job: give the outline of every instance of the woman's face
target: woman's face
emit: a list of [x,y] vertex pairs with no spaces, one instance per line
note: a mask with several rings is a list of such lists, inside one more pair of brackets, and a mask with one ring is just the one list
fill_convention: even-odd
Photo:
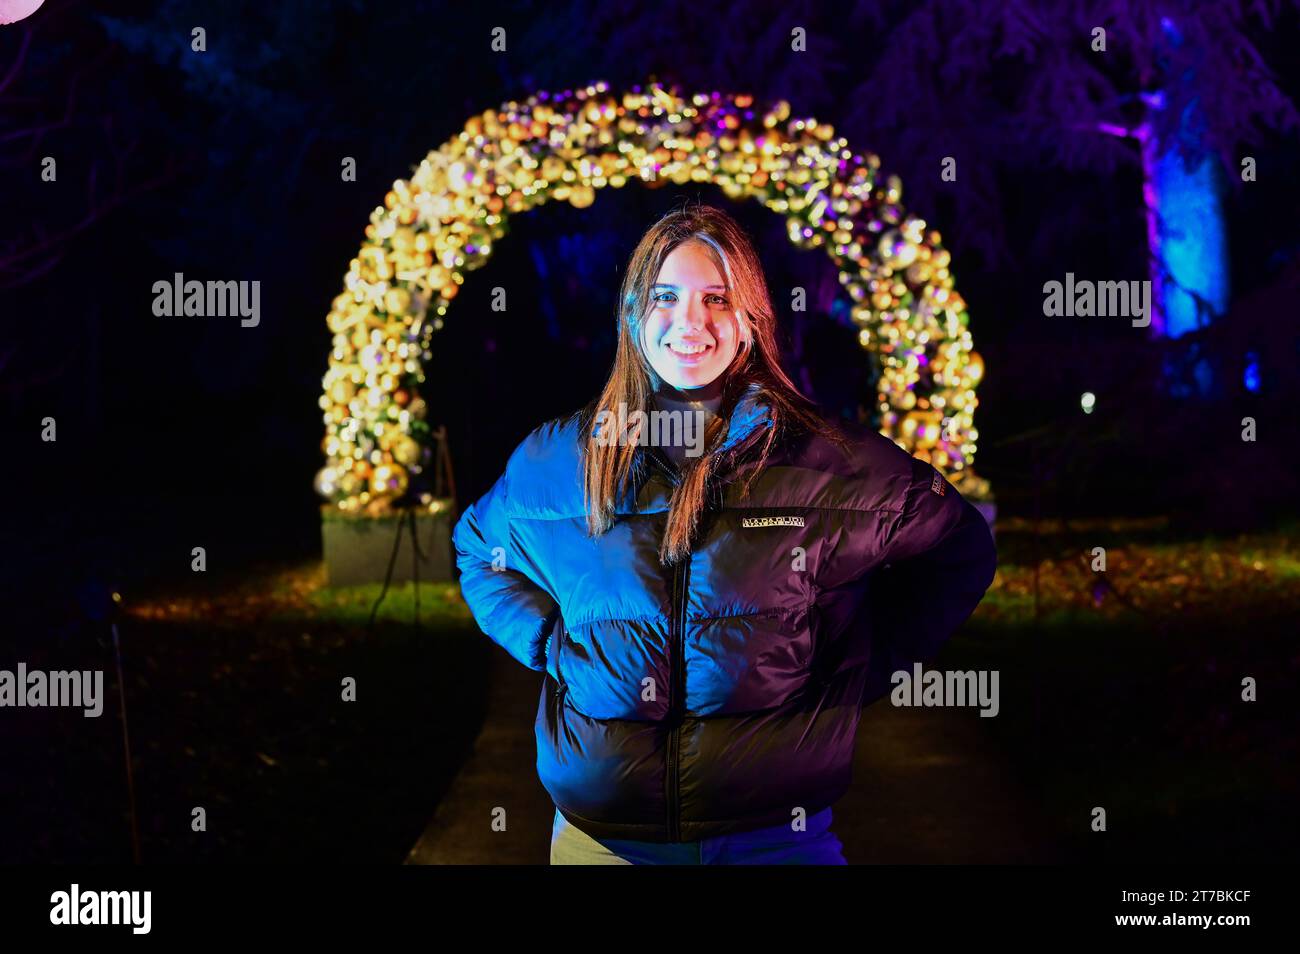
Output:
[[687,241],[676,247],[665,259],[651,292],[650,310],[643,324],[641,346],[655,372],[668,384],[680,390],[704,387],[719,378],[731,364],[738,351],[740,326],[736,311],[725,291],[724,279],[699,241]]

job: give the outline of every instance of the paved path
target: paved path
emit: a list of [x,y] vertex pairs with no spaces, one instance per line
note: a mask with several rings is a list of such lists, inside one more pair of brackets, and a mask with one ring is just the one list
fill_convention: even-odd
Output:
[[[976,709],[899,709],[883,699],[865,711],[858,731],[853,788],[833,807],[834,826],[850,863],[1021,863],[1050,861],[1043,849],[1046,827],[1029,795],[1018,786],[983,729]],[[408,858],[411,864],[546,864],[554,807],[536,776],[533,727],[543,675],[524,668],[498,647],[494,647],[491,697],[486,721],[472,754]],[[492,831],[492,807],[505,808],[507,831]]]
[[[554,804],[536,776],[536,748],[533,727],[544,676],[521,665],[500,647],[493,644],[488,711],[472,753],[405,862],[409,864],[548,864]],[[493,831],[493,808],[505,809],[505,831]]]

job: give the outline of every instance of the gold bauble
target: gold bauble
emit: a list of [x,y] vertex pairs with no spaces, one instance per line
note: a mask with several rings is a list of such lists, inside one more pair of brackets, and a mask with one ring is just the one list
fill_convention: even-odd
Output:
[[336,306],[327,317],[327,323],[329,330],[333,333],[338,334],[346,331],[355,321],[354,313],[346,306],[340,307]]
[[351,380],[345,378],[336,381],[331,388],[331,396],[335,403],[345,405],[349,403],[355,395],[355,386]]
[[916,259],[918,252],[918,247],[906,238],[899,229],[891,229],[882,235],[878,244],[878,251],[882,261],[889,268],[896,271],[909,267]]
[[338,488],[338,474],[334,468],[327,466],[316,473],[313,485],[317,493],[328,500],[333,497]]
[[391,465],[385,464],[375,468],[370,479],[370,491],[377,496],[399,496],[405,491],[408,484],[408,477],[404,468],[395,464]]
[[411,301],[410,292],[404,288],[393,288],[386,292],[384,298],[384,308],[390,315],[403,314],[409,309]]
[[418,463],[421,455],[421,448],[418,442],[407,435],[402,435],[392,445],[391,450],[394,458],[399,464],[409,467]]

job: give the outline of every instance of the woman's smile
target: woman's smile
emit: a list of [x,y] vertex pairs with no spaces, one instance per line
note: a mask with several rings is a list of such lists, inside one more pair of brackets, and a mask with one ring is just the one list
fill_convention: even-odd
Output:
[[698,241],[687,241],[675,248],[665,259],[652,289],[650,310],[644,321],[642,348],[654,371],[673,388],[694,389],[710,385],[727,371],[739,349],[741,328],[738,315],[721,271],[711,258],[705,245]]
[[708,355],[715,348],[712,343],[700,341],[671,341],[665,344],[665,348],[678,363],[687,366],[694,366],[707,359]]

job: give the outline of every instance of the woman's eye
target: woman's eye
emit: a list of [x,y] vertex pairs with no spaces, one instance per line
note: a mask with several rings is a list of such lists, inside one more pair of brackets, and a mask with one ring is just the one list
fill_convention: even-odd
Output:
[[[672,292],[664,292],[656,294],[652,297],[652,301],[659,303],[671,303],[676,301],[676,295]],[[727,299],[721,295],[714,294],[707,297],[706,301],[712,303],[716,303],[726,307],[730,306]]]

